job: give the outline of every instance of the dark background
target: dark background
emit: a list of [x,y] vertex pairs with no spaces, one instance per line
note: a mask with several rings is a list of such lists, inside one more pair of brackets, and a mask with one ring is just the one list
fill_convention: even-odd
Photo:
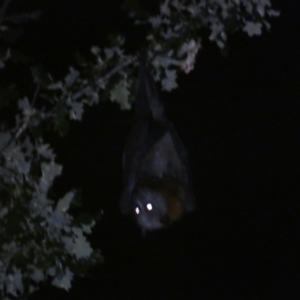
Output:
[[[91,240],[94,246],[101,248],[106,262],[95,270],[90,278],[74,280],[72,290],[68,293],[52,288],[45,288],[33,295],[32,299],[272,299],[296,299],[300,296],[299,251],[296,246],[299,241],[299,148],[300,68],[299,49],[300,1],[275,1],[275,8],[281,9],[281,17],[269,20],[273,28],[261,36],[250,38],[244,33],[238,33],[229,39],[229,58],[222,57],[216,46],[205,40],[194,71],[179,78],[179,88],[173,92],[160,94],[168,115],[189,151],[198,210],[179,223],[167,230],[151,233],[144,238],[134,223],[119,214],[117,205],[121,190],[121,156],[126,137],[132,123],[132,112],[122,112],[116,104],[101,102],[98,106],[87,110],[82,123],[73,123],[68,138],[49,137],[58,155],[58,161],[64,164],[63,176],[56,183],[56,188],[64,192],[74,187],[81,188],[85,211],[95,211],[103,209],[104,216],[95,229]],[[121,1],[76,0],[22,1],[16,0],[13,8],[22,11],[43,8],[43,14],[41,20],[26,27],[26,31],[20,43],[22,50],[32,55],[56,76],[63,76],[74,62],[75,49],[87,56],[92,45],[105,45],[104,35],[112,31],[122,31],[128,39],[128,49],[134,48],[134,43],[143,39],[143,32],[136,29],[120,8]],[[150,9],[155,9],[154,1],[145,1]]]

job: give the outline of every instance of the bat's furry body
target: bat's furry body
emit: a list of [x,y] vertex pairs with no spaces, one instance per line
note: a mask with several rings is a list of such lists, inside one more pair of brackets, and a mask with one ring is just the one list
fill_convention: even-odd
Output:
[[154,81],[147,69],[146,64],[146,55],[140,59],[140,70],[137,93],[137,98],[135,104],[135,121],[128,138],[123,157],[124,181],[124,187],[120,203],[121,212],[125,214],[134,214],[137,222],[143,230],[152,230],[162,228],[180,219],[185,213],[194,209],[194,201],[191,189],[191,183],[186,149],[177,134],[172,124],[164,115],[164,109],[157,96]]

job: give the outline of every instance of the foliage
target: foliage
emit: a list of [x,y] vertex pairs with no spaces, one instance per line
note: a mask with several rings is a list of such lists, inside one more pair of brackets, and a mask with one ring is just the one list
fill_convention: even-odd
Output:
[[30,293],[36,289],[41,282],[46,281],[52,278],[52,284],[66,289],[70,289],[73,272],[77,274],[84,274],[85,266],[95,264],[100,258],[98,251],[93,251],[84,235],[91,232],[91,227],[95,224],[91,218],[84,223],[80,223],[69,214],[68,210],[75,196],[75,191],[70,191],[54,205],[53,201],[47,196],[54,179],[61,174],[62,167],[55,162],[55,155],[49,145],[44,143],[41,137],[34,138],[30,128],[39,125],[41,121],[26,97],[18,101],[18,105],[23,115],[16,115],[16,125],[17,131],[14,136],[8,131],[0,133],[0,147],[1,151],[0,162],[0,195],[1,199],[0,208],[0,288],[3,296],[11,295],[16,297]]
[[[84,103],[92,104],[98,102],[98,96],[91,91],[79,77],[79,72],[72,68],[64,79],[54,83],[52,77],[37,67],[31,67],[32,78],[36,87],[32,99],[25,97],[17,100],[18,113],[16,113],[13,129],[3,120],[1,124],[0,139],[0,298],[4,299],[19,298],[24,298],[35,290],[42,284],[50,281],[53,285],[68,290],[71,286],[71,282],[74,275],[85,275],[89,267],[99,263],[102,259],[99,250],[93,250],[86,237],[95,223],[91,216],[75,218],[68,212],[76,197],[76,191],[71,191],[56,202],[48,197],[54,179],[62,173],[62,166],[55,162],[55,155],[50,145],[43,141],[44,128],[50,128],[62,136],[66,133],[70,120],[80,120],[82,116]],[[27,21],[31,15],[24,14],[2,19],[0,23],[4,24],[1,28],[2,32],[9,31],[7,24]],[[1,90],[0,98],[2,107],[10,105],[15,87]],[[9,48],[2,52],[0,65],[3,69],[9,63],[16,60],[12,50]],[[87,97],[79,102],[73,89],[81,87],[80,95]],[[1,34],[4,43],[10,41],[9,34]]]
[[[108,98],[120,104],[121,109],[130,109],[134,96],[135,71],[138,66],[136,55],[125,54],[124,47],[125,39],[119,35],[110,39],[108,46],[102,49],[96,46],[92,46],[93,61],[89,61],[82,57],[78,57],[78,68],[70,67],[69,72],[63,79],[56,80],[41,68],[31,65],[29,59],[15,51],[11,44],[17,41],[23,22],[35,20],[40,16],[38,12],[5,16],[10,0],[6,0],[0,10],[0,67],[2,71],[10,67],[10,63],[25,64],[31,73],[34,88],[32,97],[19,97],[17,85],[9,85],[0,89],[0,110],[16,102],[18,110],[12,122],[0,122],[0,298],[8,299],[26,296],[36,289],[43,283],[50,280],[52,284],[67,290],[71,287],[71,281],[74,275],[85,275],[88,267],[97,263],[101,257],[98,250],[93,250],[86,238],[95,222],[91,217],[83,221],[72,216],[69,210],[76,196],[76,191],[71,191],[56,202],[49,197],[54,179],[61,174],[62,166],[56,163],[54,153],[50,145],[43,141],[45,130],[51,130],[62,136],[66,134],[70,125],[70,120],[81,121],[85,106],[95,104]],[[244,30],[249,36],[262,34],[262,27],[269,29],[270,25],[264,17],[278,15],[272,8],[269,0],[163,0],[157,15],[150,15],[137,0],[128,0],[124,5],[137,26],[147,24],[149,29],[145,36],[145,42],[156,82],[160,81],[164,90],[169,91],[177,87],[176,79],[178,70],[188,73],[194,68],[196,56],[202,44],[201,36],[205,35],[204,28],[209,30],[208,38],[217,44],[221,51],[225,49],[228,35],[238,30]]]

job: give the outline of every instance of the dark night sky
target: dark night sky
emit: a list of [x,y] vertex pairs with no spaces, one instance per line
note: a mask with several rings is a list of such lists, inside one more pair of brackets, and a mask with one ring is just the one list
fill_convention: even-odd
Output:
[[[126,136],[131,124],[132,114],[120,111],[116,105],[104,103],[87,111],[83,122],[72,126],[69,136],[63,141],[52,138],[60,161],[64,163],[64,175],[57,183],[58,189],[67,190],[73,187],[82,187],[86,210],[104,210],[103,220],[97,225],[92,238],[93,245],[100,246],[107,261],[87,279],[76,279],[70,294],[45,288],[31,299],[108,299],[225,299],[296,299],[300,296],[299,279],[299,252],[295,245],[300,236],[298,222],[300,172],[299,168],[300,120],[299,48],[300,2],[295,0],[287,0],[278,5],[282,12],[281,17],[270,20],[272,25],[271,32],[251,39],[244,34],[237,34],[230,39],[229,57],[223,58],[215,46],[205,42],[194,71],[189,75],[180,76],[178,90],[169,94],[161,94],[168,114],[189,152],[198,206],[197,212],[168,230],[149,234],[144,240],[135,225],[120,215],[117,209],[117,203],[121,190],[121,155]],[[65,74],[69,65],[74,64],[73,55],[75,48],[87,55],[92,45],[104,43],[103,34],[113,31],[124,30],[132,45],[134,40],[142,38],[140,32],[134,30],[125,15],[118,9],[120,1],[72,0],[50,1],[29,1],[24,8],[43,7],[44,13],[38,27],[34,24],[28,27],[22,43],[23,50],[31,53],[56,75]],[[18,9],[22,8],[22,2],[16,0]]]

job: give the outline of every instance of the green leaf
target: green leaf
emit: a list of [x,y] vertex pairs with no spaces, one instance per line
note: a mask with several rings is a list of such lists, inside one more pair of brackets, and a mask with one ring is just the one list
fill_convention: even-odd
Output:
[[106,60],[110,60],[114,55],[114,51],[110,48],[104,48],[104,52],[106,56]]
[[129,102],[129,97],[128,97],[130,93],[128,89],[128,83],[127,81],[123,79],[124,80],[120,80],[112,89],[110,93],[110,98],[112,102],[116,102],[120,104],[122,110],[123,109],[129,109],[131,108],[131,104]]
[[163,90],[170,91],[178,86],[176,82],[176,79],[177,75],[175,70],[166,70],[166,75],[167,77],[162,80],[162,84]]
[[6,207],[1,207],[0,210],[0,218],[3,219],[8,212],[8,208]]
[[12,135],[8,132],[0,132],[0,151],[6,146],[8,142],[12,137]]
[[247,32],[249,36],[258,35],[260,35],[262,33],[261,26],[262,28],[262,24],[259,22],[255,23],[250,21],[249,20],[243,28],[243,30]]
[[62,288],[68,291],[71,287],[71,282],[73,278],[73,273],[68,269],[67,268],[65,275],[61,277],[57,277],[53,279],[52,284],[52,285],[57,286],[57,287]]
[[76,237],[74,243],[75,241],[74,249],[73,251],[77,259],[89,257],[92,253],[93,251],[88,241],[87,241],[85,236],[81,235],[81,236]]
[[9,274],[5,283],[6,289],[8,294],[10,294],[16,297],[18,296],[18,292],[20,292],[22,293],[24,289],[22,280],[23,278],[23,274],[22,276],[21,270],[14,267],[14,273]]
[[33,272],[30,277],[36,282],[38,283],[42,281],[44,281],[45,278],[43,270],[34,266],[33,268]]
[[43,193],[47,193],[47,192],[49,188],[52,184],[55,177],[61,174],[62,168],[62,166],[55,163],[54,162],[48,163],[43,162],[41,165],[42,176],[40,180],[39,187],[40,191]]
[[74,197],[75,193],[74,191],[70,191],[72,192],[68,192],[64,197],[59,200],[56,206],[56,211],[59,211],[64,213],[68,211],[69,209],[70,204]]
[[82,231],[87,234],[91,234],[92,230],[91,232],[91,228],[96,224],[94,221],[90,224],[86,225],[82,224]]
[[32,110],[32,106],[31,106],[27,97],[26,97],[23,99],[18,101],[18,108],[23,111]]
[[53,149],[51,149],[49,144],[44,144],[40,145],[37,149],[37,152],[42,156],[47,159],[54,160],[55,158],[55,154],[53,153]]
[[65,78],[65,82],[67,87],[71,87],[77,79],[79,77],[80,73],[72,67],[69,68],[70,72]]
[[49,90],[62,90],[63,88],[62,82],[60,80],[59,82],[53,83],[48,85],[47,88]]
[[82,120],[82,116],[84,111],[83,104],[82,102],[75,102],[71,103],[70,119],[75,120],[81,121]]
[[97,56],[97,54],[98,56],[100,52],[100,48],[96,46],[92,46],[91,51],[93,54]]

